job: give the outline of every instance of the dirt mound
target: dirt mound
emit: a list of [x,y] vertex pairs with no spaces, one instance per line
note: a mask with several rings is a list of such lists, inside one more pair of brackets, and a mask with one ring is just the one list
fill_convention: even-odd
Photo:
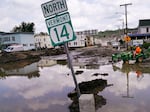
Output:
[[45,50],[31,51],[26,51],[16,52],[6,53],[8,52],[3,52],[0,57],[0,63],[6,63],[19,61],[28,60],[36,60],[36,61],[40,60],[40,57],[43,56],[49,56],[63,54],[65,53],[63,49],[47,49]]
[[91,48],[88,48],[83,50],[83,51],[84,52],[79,55],[88,56],[99,56],[103,57],[110,56],[113,54],[118,52],[118,51],[110,47],[95,47]]
[[4,63],[15,62],[25,60],[31,60],[29,59],[34,60],[39,60],[40,59],[40,55],[39,54],[35,54],[30,52],[14,52],[12,53],[2,53],[1,57],[0,58],[0,63]]

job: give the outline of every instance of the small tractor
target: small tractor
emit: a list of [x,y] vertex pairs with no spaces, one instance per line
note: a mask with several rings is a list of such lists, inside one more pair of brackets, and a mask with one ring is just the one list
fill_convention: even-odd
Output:
[[145,59],[149,58],[150,56],[150,46],[148,49],[144,50],[140,53],[139,54],[134,56],[133,52],[132,51],[117,53],[112,55],[112,62],[117,62],[121,60],[123,60],[124,63],[129,63],[129,61],[134,60],[137,62],[141,62]]

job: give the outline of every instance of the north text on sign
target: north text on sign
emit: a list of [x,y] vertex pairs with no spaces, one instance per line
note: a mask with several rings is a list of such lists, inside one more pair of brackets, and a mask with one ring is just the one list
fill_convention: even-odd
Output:
[[67,9],[67,5],[65,0],[64,0],[55,0],[48,2],[41,5],[42,6],[42,10],[44,15],[44,17],[48,17],[55,14],[69,10]]

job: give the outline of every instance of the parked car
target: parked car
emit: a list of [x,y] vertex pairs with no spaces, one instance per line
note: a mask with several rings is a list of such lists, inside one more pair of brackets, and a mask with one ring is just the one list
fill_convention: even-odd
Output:
[[24,50],[23,45],[12,45],[10,46],[9,46],[5,49],[4,50],[5,52],[9,52],[22,51]]

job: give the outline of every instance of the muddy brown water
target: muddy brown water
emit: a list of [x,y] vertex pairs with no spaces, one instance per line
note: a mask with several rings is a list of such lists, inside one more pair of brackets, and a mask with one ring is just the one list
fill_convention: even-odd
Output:
[[[50,61],[44,61],[43,66],[39,67],[38,62],[25,65],[20,67],[13,65],[7,69],[6,64],[4,68],[1,64],[0,73],[0,112],[72,112],[77,110],[71,108],[73,100],[67,95],[74,90],[74,83],[71,74],[70,70],[66,64],[56,63],[47,63]],[[82,71],[76,76],[78,83],[89,82],[91,83],[96,80],[101,80],[105,81],[105,86],[101,89],[97,86],[89,92],[95,94],[96,102],[96,112],[149,112],[150,108],[149,103],[150,105],[150,99],[149,95],[150,91],[150,66],[142,66],[142,64],[126,65],[127,64],[118,63],[113,65],[110,63],[104,64],[106,63],[100,64],[103,60],[98,60],[97,63],[93,63],[89,64],[81,63],[83,61],[82,59],[77,61],[80,63],[75,62],[74,69],[76,71]],[[86,62],[91,59],[85,59]]]

